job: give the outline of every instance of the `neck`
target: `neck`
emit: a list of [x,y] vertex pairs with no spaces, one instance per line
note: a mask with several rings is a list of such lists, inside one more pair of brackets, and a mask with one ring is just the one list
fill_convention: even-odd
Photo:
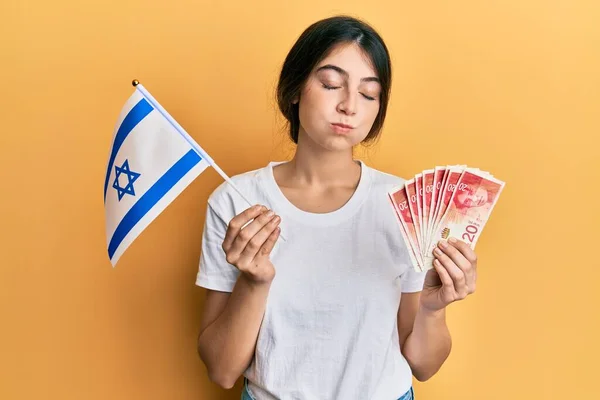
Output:
[[333,151],[325,149],[315,143],[304,137],[300,137],[295,154],[289,165],[291,174],[298,183],[322,185],[354,185],[360,178],[360,165],[353,158],[352,148],[341,151]]

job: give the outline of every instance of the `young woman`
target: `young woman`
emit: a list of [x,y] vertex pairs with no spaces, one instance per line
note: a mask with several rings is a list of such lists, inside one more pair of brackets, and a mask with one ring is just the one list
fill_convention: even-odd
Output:
[[414,272],[386,192],[404,180],[376,170],[353,158],[353,147],[378,138],[385,118],[391,83],[391,66],[387,47],[373,28],[358,20],[344,16],[324,19],[308,27],[289,52],[281,72],[277,93],[280,110],[289,122],[290,136],[297,145],[295,155],[290,162],[271,162],[267,166],[231,178],[247,196],[258,204],[250,208],[225,182],[209,196],[197,285],[208,289],[197,348],[211,380],[228,389],[244,374],[243,399],[295,399],[312,400],[357,399],[413,399],[412,376],[423,382],[436,373],[450,353],[451,340],[445,320],[445,307],[475,291],[476,256],[463,242],[441,242],[436,252],[435,268],[423,273]]

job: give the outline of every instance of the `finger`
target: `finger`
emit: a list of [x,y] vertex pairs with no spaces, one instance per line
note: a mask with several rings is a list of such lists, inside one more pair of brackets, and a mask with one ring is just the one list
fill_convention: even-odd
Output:
[[438,259],[434,259],[433,265],[440,279],[443,288],[450,293],[454,293],[455,292],[454,288],[454,284],[452,279],[448,272],[442,265]]
[[249,208],[237,215],[229,222],[225,237],[222,246],[224,251],[228,252],[231,247],[233,242],[244,225],[249,221],[255,218],[267,209],[264,206],[256,205]]
[[[273,219],[275,218],[275,214],[271,209],[256,218],[246,226],[240,230],[233,242],[228,252],[234,256],[239,255],[241,258],[242,253],[248,245],[251,240],[256,240],[258,239],[253,239],[258,232]],[[255,248],[256,252],[260,248],[261,242],[259,246]]]
[[476,288],[477,274],[477,272],[474,268],[473,271],[467,278],[467,283],[469,294],[471,294],[475,292]]
[[279,216],[275,216],[271,220],[258,231],[247,243],[240,255],[239,262],[240,265],[246,265],[252,262],[259,253],[261,249],[270,237],[273,232],[277,229],[281,220]]
[[457,263],[456,259],[454,260],[457,265],[465,272],[466,279],[466,283],[468,288],[469,294],[475,291],[476,272],[477,262],[477,257],[475,253],[471,247],[466,243],[455,238],[449,238],[448,241],[450,246],[454,247],[458,253],[459,252],[467,261],[467,264]]
[[454,247],[474,266],[476,265],[477,261],[477,256],[473,249],[466,243],[455,238],[451,237],[448,240],[450,244]]
[[280,236],[281,228],[278,226],[269,236],[259,251],[259,256],[267,256],[270,254],[274,247],[277,241]]
[[462,270],[466,275],[471,267],[471,263],[467,259],[457,248],[450,244],[446,241],[443,240],[438,243],[438,247]]
[[455,292],[457,293],[458,297],[463,298],[468,294],[468,288],[466,282],[466,276],[464,272],[458,267],[450,257],[440,250],[440,248],[436,248],[434,251],[434,254],[439,261],[446,270],[452,279]]

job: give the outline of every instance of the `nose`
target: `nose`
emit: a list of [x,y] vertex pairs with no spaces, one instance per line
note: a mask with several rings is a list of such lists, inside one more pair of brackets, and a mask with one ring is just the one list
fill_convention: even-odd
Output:
[[356,114],[357,102],[357,95],[351,91],[346,89],[344,92],[343,97],[339,103],[337,109],[338,111],[347,115],[352,115]]

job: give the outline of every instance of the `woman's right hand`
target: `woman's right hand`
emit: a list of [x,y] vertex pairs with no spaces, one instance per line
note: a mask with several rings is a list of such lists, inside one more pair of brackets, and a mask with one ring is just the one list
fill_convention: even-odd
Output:
[[[275,275],[275,269],[270,260],[270,254],[280,234],[280,217],[263,206],[256,205],[237,215],[230,221],[222,247],[226,255],[227,262],[235,266],[251,281],[257,283],[268,283],[272,281]],[[251,223],[245,226],[252,219]]]

